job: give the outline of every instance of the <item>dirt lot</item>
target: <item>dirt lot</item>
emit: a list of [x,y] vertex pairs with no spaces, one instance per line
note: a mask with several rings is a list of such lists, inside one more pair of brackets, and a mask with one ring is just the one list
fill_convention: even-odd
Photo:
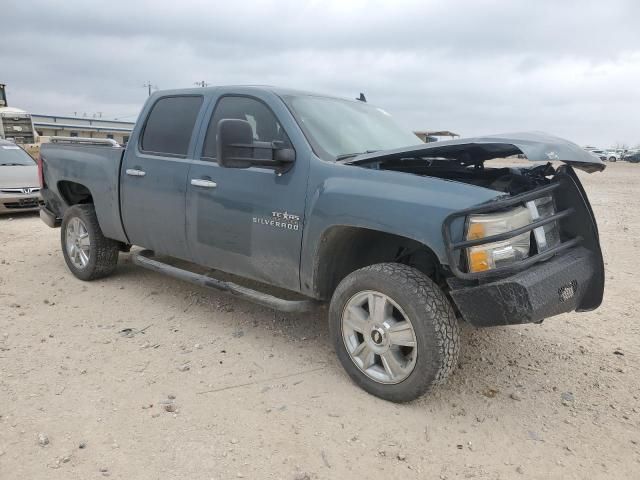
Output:
[[120,479],[191,479],[272,478],[277,479],[424,478],[640,478],[640,277],[635,259],[640,247],[640,165],[611,164],[604,174],[581,175],[598,217],[607,267],[607,287],[604,305],[593,313],[564,315],[537,325],[480,330],[464,327],[460,365],[448,384],[412,404],[397,405],[378,400],[355,387],[339,365],[330,346],[324,311],[311,315],[282,314],[137,268],[122,254],[116,274],[108,279],[85,284],[70,275],[60,254],[59,231],[47,228],[34,214],[0,219],[0,479],[85,479],[109,477]]

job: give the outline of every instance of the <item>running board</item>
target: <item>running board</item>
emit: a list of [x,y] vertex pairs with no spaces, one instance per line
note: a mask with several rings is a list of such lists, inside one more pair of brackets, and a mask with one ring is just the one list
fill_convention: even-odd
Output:
[[153,254],[152,250],[143,250],[131,254],[131,258],[134,264],[158,272],[201,286],[218,290],[229,293],[235,296],[241,297],[250,301],[273,309],[285,312],[307,312],[312,310],[319,305],[319,302],[312,300],[286,300],[245,287],[231,282],[215,279],[202,274],[199,274],[164,263],[152,258]]

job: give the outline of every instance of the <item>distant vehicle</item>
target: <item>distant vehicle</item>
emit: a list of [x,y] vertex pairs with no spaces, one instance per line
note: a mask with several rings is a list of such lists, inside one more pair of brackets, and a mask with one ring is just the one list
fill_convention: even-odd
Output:
[[589,151],[593,154],[597,155],[602,161],[608,161],[615,162],[619,159],[619,155],[615,152],[613,152],[605,150],[598,149],[595,149],[591,150],[587,150]]
[[33,144],[37,142],[37,133],[33,125],[32,119],[30,114],[22,110],[11,107],[0,107],[0,139],[11,140],[18,144]]
[[42,203],[39,185],[37,163],[20,146],[5,140],[0,140],[0,214],[21,211],[37,211]]
[[600,160],[605,161],[607,160],[607,156],[605,151],[604,150],[596,149],[588,149],[587,151],[596,156],[600,159]]
[[17,144],[23,144],[27,145],[36,143],[38,135],[33,125],[31,115],[23,110],[17,108],[9,107],[6,92],[6,86],[0,83],[0,139],[10,140]]
[[592,155],[592,156],[600,161],[605,161],[605,158],[599,154],[598,154],[591,150],[586,150],[588,153]]
[[[574,168],[595,172],[606,168],[602,161],[571,142],[539,133],[520,133],[428,143],[396,124],[388,113],[365,102],[265,87],[219,87],[157,92],[148,99],[125,149],[108,140],[65,138],[43,144],[39,161],[45,205],[39,215],[48,226],[61,228],[61,250],[70,271],[79,279],[92,280],[107,276],[116,268],[119,253],[137,245],[146,248],[130,253],[135,264],[203,286],[218,289],[276,309],[301,313],[321,302],[329,303],[329,337],[343,366],[354,381],[371,394],[396,402],[411,401],[445,378],[456,367],[459,344],[458,318],[483,327],[537,322],[560,313],[595,310],[601,303],[604,286],[604,269],[595,217]],[[164,255],[281,289],[282,296],[242,285],[174,265]],[[485,165],[485,161],[520,154],[537,163],[508,168]]]
[[633,151],[635,152],[631,152],[626,155],[625,154],[624,160],[631,163],[640,163],[640,151]]
[[610,150],[605,152],[606,154],[607,160],[610,162],[615,162],[621,159],[621,153],[614,151]]

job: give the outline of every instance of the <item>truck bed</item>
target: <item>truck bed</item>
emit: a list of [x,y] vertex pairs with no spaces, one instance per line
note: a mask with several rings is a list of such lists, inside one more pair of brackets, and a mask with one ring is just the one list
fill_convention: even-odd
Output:
[[108,144],[56,143],[43,143],[41,150],[43,173],[46,184],[41,192],[47,208],[61,219],[68,206],[69,196],[82,194],[74,189],[74,185],[83,185],[87,188],[95,206],[97,216],[103,233],[106,237],[125,242],[127,241],[120,217],[119,190],[119,179],[124,147]]

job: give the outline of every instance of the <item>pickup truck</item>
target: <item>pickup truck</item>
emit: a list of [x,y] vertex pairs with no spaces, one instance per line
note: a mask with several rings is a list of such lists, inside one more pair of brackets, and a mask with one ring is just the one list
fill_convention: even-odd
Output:
[[[55,139],[42,147],[39,168],[44,202],[40,217],[51,227],[61,226],[61,247],[68,269],[81,280],[98,279],[114,272],[120,252],[128,252],[135,264],[207,287],[214,288],[284,311],[303,312],[327,302],[330,338],[343,367],[354,382],[371,394],[397,403],[413,400],[444,380],[456,368],[459,349],[459,319],[479,327],[531,323],[566,312],[593,310],[601,304],[604,286],[603,263],[595,217],[574,168],[592,173],[606,168],[602,161],[571,142],[540,133],[519,133],[423,144],[414,134],[400,127],[386,111],[364,102],[270,87],[229,86],[155,92],[146,103],[125,149],[109,140]],[[527,159],[512,167],[492,160],[521,155]]]

